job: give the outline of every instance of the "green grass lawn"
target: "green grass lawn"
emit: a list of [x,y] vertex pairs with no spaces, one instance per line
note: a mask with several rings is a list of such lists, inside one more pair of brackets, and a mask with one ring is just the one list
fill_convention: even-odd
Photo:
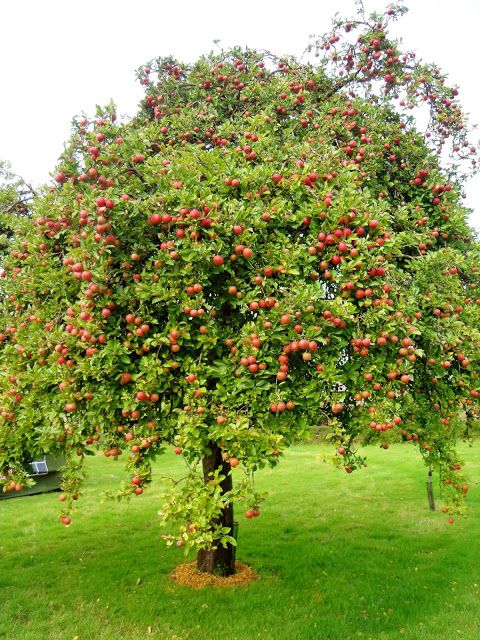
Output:
[[[453,638],[480,640],[480,451],[463,446],[471,488],[469,516],[449,525],[445,514],[428,511],[425,486],[426,470],[413,447],[397,445],[386,451],[374,448],[367,450],[369,467],[349,475],[323,463],[323,456],[332,450],[319,444],[292,448],[277,470],[260,472],[257,486],[271,494],[258,519],[247,520],[240,514],[238,559],[255,567],[261,579],[247,587],[224,590],[213,588],[197,591],[173,583],[169,576],[175,565],[185,561],[181,550],[165,548],[158,522],[160,482],[129,503],[102,502],[102,491],[116,487],[123,465],[99,456],[89,460],[89,474],[73,525],[66,529],[57,522],[59,508],[58,493],[0,501],[0,638],[8,640],[134,640],[153,638],[164,640],[218,640],[230,637],[240,640],[302,640],[371,639],[440,640]],[[155,475],[180,471],[180,461],[173,455],[156,464]]]

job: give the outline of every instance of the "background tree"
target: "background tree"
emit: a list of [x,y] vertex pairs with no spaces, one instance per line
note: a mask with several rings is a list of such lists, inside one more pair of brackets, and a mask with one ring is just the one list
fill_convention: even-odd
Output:
[[22,178],[12,173],[10,165],[5,161],[0,161],[0,252],[2,253],[6,250],[9,240],[12,236],[15,228],[14,217],[19,215],[22,216],[28,215],[29,208],[29,204],[35,193],[33,187],[25,182]]
[[[233,571],[233,503],[247,501],[247,518],[258,516],[261,498],[254,489],[254,471],[268,464],[274,466],[286,447],[316,425],[328,422],[338,462],[349,473],[364,462],[357,450],[362,441],[376,441],[386,448],[397,432],[418,445],[426,462],[437,468],[458,509],[467,493],[455,449],[459,414],[479,399],[479,251],[461,203],[462,161],[477,162],[456,96],[436,67],[418,63],[387,37],[388,21],[403,12],[393,6],[385,16],[336,22],[332,33],[311,46],[320,55],[310,63],[240,48],[203,57],[190,66],[160,57],[137,71],[147,93],[134,120],[118,124],[113,105],[99,110],[95,120],[79,119],[55,177],[56,185],[34,201],[34,216],[16,220],[15,245],[5,264],[5,288],[8,294],[2,319],[0,461],[5,491],[24,485],[26,460],[40,453],[61,451],[68,454],[61,521],[67,525],[79,488],[85,456],[98,441],[108,457],[127,451],[129,477],[119,494],[141,494],[150,481],[150,462],[170,446],[186,460],[186,475],[164,495],[163,521],[175,521],[176,531],[164,536],[168,544],[198,548],[198,569],[228,575]],[[418,104],[429,108],[430,125],[425,142],[407,112]],[[437,151],[451,142],[451,163],[444,172]]]

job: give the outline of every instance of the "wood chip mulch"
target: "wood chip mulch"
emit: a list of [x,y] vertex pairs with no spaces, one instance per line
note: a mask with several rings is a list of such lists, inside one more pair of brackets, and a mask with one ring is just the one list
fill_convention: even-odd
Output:
[[236,562],[235,566],[236,572],[232,576],[226,577],[217,576],[210,574],[198,572],[195,561],[176,566],[172,574],[173,580],[179,584],[185,585],[196,589],[200,589],[207,586],[226,587],[235,587],[247,585],[259,578],[257,573],[249,566],[243,563]]

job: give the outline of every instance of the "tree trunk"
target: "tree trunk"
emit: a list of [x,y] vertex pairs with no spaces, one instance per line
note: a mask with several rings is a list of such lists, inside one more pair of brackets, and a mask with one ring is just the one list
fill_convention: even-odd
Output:
[[[213,549],[203,549],[198,551],[197,558],[197,567],[200,572],[213,574],[225,577],[234,574],[235,558],[235,547],[229,543],[225,548],[223,545],[214,543],[217,548]],[[220,485],[223,493],[232,490],[232,478],[230,474],[230,466],[222,460],[220,447],[214,443],[210,443],[209,447],[212,453],[203,458],[203,464],[204,482],[206,483],[212,480],[210,474],[220,467],[225,478]],[[233,530],[233,504],[228,504],[214,524],[222,523],[220,525],[229,527]]]

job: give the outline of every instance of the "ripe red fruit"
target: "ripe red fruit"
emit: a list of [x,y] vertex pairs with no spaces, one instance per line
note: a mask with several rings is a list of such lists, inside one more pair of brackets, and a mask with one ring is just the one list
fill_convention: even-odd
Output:
[[282,176],[278,173],[274,173],[272,176],[272,180],[277,184],[282,181]]
[[183,450],[181,447],[176,447],[174,448],[174,452],[177,456],[178,455],[182,454]]
[[145,158],[143,154],[138,153],[133,156],[132,161],[137,164],[143,163],[145,160]]
[[219,266],[223,264],[224,262],[224,258],[220,255],[214,255],[212,259],[214,265]]
[[119,381],[122,386],[127,384],[131,381],[132,377],[132,376],[129,372],[125,372],[127,373],[122,374]]
[[163,218],[164,217],[157,213],[153,214],[152,214],[149,219],[149,223],[153,225],[160,224],[162,223]]
[[239,461],[238,458],[234,457],[232,457],[229,459],[229,463],[232,468],[236,467],[239,465]]

